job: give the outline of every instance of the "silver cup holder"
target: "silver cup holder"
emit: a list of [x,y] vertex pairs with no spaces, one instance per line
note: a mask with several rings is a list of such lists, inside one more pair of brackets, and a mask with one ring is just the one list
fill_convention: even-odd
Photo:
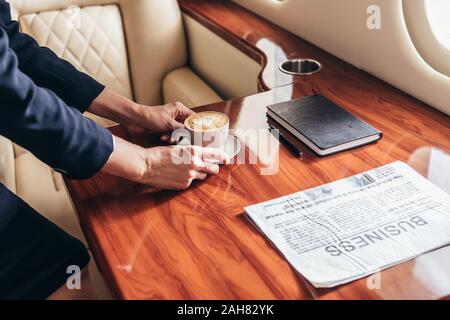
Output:
[[321,63],[315,60],[309,59],[292,59],[283,62],[279,65],[279,69],[283,72],[290,75],[305,76],[312,75],[320,71],[321,71],[322,67]]

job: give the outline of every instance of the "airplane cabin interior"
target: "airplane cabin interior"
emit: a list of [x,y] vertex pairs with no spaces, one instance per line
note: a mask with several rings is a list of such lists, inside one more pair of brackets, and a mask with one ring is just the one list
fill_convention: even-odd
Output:
[[[450,5],[446,0],[16,0],[0,0],[0,244],[0,300],[38,299],[159,300],[254,300],[445,300],[450,298]],[[214,311],[180,304],[177,315],[213,315]],[[239,314],[239,309],[225,306],[224,313]],[[255,311],[268,316],[272,309],[260,307]]]

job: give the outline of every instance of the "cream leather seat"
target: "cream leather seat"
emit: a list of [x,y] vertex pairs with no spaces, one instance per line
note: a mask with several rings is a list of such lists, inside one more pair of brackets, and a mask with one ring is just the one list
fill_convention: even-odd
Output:
[[[176,0],[48,0],[44,1],[28,0],[8,0],[11,5],[13,19],[19,21],[22,31],[34,37],[40,45],[49,47],[58,55],[67,60],[80,70],[89,74],[111,89],[142,104],[151,105],[180,101],[191,107],[222,101],[217,94],[187,66],[187,50],[181,14]],[[39,212],[74,236],[85,241],[73,206],[61,175],[57,173],[36,158],[32,154],[0,136],[0,181]],[[104,126],[112,126],[112,122],[93,115],[87,115]],[[109,296],[104,288],[100,288],[102,297]],[[97,287],[102,287],[101,280],[97,277]],[[94,274],[98,273],[93,265]]]
[[[43,46],[47,46],[81,70],[89,74],[115,91],[142,104],[156,105],[175,100],[184,100],[193,107],[192,100],[203,104],[216,102],[222,99],[189,68],[186,68],[188,57],[186,38],[181,13],[176,0],[155,1],[155,0],[50,0],[43,1],[26,0],[9,0],[14,16],[20,23],[22,31],[31,35]],[[179,85],[186,80],[191,81],[195,91],[188,85]],[[170,75],[170,81],[163,80]]]

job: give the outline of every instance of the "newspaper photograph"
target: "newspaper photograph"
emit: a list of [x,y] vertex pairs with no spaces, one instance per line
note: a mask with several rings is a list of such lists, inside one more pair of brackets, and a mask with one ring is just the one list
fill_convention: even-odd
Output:
[[335,182],[270,201],[251,206],[245,208],[246,214],[286,258],[292,266],[316,287],[331,287],[350,282],[408,260],[430,251],[450,244],[450,196],[423,177],[405,163],[398,161],[391,164]]

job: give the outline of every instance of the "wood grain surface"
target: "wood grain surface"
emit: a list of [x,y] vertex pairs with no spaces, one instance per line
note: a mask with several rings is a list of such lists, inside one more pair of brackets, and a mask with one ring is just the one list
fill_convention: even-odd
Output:
[[[450,118],[379,80],[351,66],[240,7],[225,1],[185,0],[179,2],[184,11],[265,66],[258,80],[262,93],[204,107],[197,110],[214,110],[228,114],[233,128],[245,147],[239,157],[248,163],[222,167],[221,173],[182,192],[146,193],[141,186],[102,173],[86,181],[66,181],[93,253],[115,296],[121,299],[418,299],[440,299],[450,296],[450,247],[443,248],[382,272],[380,289],[372,289],[365,278],[333,289],[316,290],[302,278],[256,229],[242,212],[245,206],[324,184],[398,160],[406,161],[425,176],[432,164],[429,155],[434,149],[450,153]],[[266,105],[308,95],[314,92],[320,93],[384,132],[384,138],[378,143],[321,159],[305,148],[303,158],[299,158],[282,145],[277,152],[265,152],[270,141],[266,116]],[[324,70],[311,77],[297,78],[280,74],[275,66],[283,56],[315,58],[323,63]],[[114,134],[148,147],[155,145],[157,138],[148,136],[131,136],[122,127],[113,127]],[[265,52],[268,42],[281,54],[274,60]],[[252,133],[259,133],[260,141],[251,141]]]

